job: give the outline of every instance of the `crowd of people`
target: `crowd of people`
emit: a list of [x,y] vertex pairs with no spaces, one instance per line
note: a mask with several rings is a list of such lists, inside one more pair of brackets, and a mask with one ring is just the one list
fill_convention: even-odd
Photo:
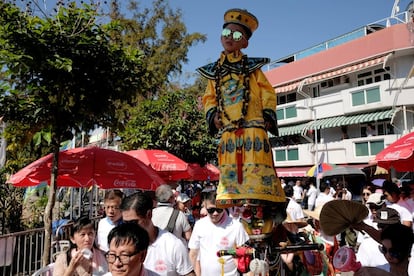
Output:
[[[155,193],[139,192],[126,196],[119,190],[106,191],[104,199],[105,217],[98,222],[97,227],[88,217],[81,217],[72,224],[70,234],[71,248],[57,256],[54,267],[55,275],[249,275],[240,273],[236,258],[229,256],[218,256],[216,252],[238,248],[246,244],[250,238],[243,225],[243,207],[224,209],[216,207],[216,185],[193,184],[179,187],[177,191],[166,185],[159,186]],[[321,211],[328,202],[336,200],[347,200],[346,184],[334,180],[321,182],[316,197],[304,196],[315,186],[311,181],[303,183],[299,180],[283,185],[287,201],[286,208],[287,218],[283,225],[289,232],[289,243],[295,245],[310,243],[322,243],[321,264],[310,264],[304,251],[292,253],[280,253],[286,275],[335,275],[342,273],[334,265],[333,260],[336,252],[343,246],[352,248],[357,262],[362,264],[354,274],[361,275],[414,275],[414,262],[410,261],[414,239],[413,229],[414,201],[414,182],[395,183],[391,181],[384,181],[382,187],[371,185],[362,187],[360,199],[356,200],[351,197],[349,201],[358,202],[369,210],[366,219],[351,224],[339,234],[332,236],[326,235],[322,229],[320,221]],[[309,203],[310,198],[315,203]]]

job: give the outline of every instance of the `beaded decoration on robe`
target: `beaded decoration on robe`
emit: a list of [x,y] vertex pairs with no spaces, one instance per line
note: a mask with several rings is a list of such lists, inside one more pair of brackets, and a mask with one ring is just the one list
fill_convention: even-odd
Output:
[[222,92],[220,88],[221,86],[221,78],[220,76],[223,69],[220,63],[220,59],[216,62],[215,78],[215,82],[216,98],[218,105],[218,109],[217,109],[219,121],[221,122],[221,114],[223,114],[226,119],[239,128],[241,128],[244,122],[244,119],[247,114],[248,106],[250,98],[249,79],[249,69],[247,59],[247,55],[243,55],[241,61],[241,69],[239,73],[241,79],[243,79],[243,87],[244,85],[243,94],[243,98],[241,114],[240,118],[235,119],[231,119],[224,107],[224,101],[222,96]]

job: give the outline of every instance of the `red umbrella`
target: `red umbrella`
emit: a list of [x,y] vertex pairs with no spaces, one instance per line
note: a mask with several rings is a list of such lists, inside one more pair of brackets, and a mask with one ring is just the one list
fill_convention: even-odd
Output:
[[[154,190],[160,185],[166,183],[157,174],[148,169],[146,165],[132,157],[124,153],[96,147],[91,147],[87,148],[75,148],[59,152],[59,162],[58,169],[57,186],[74,187],[87,187],[95,184],[104,189],[119,188],[126,188],[148,190]],[[51,171],[53,156],[51,153],[30,164],[13,175],[8,181],[15,186],[23,187],[34,186],[42,182],[46,182],[50,185]]]
[[195,163],[191,163],[193,164],[189,164],[189,172],[191,176],[190,180],[207,181],[205,180],[218,181],[219,179],[219,173],[220,175],[219,169],[215,166],[209,163],[202,167],[199,164]]
[[133,150],[125,152],[125,153],[134,157],[142,162],[149,167],[156,171],[158,175],[162,178],[167,181],[177,181],[183,179],[189,179],[190,175],[188,171],[188,164],[184,161],[176,156],[166,151],[160,150],[142,149],[137,150]]
[[388,169],[391,167],[396,168],[394,169],[401,172],[410,171],[414,171],[414,137],[414,132],[413,132],[406,135],[399,139],[394,142],[377,154],[375,159],[377,162],[378,166]]

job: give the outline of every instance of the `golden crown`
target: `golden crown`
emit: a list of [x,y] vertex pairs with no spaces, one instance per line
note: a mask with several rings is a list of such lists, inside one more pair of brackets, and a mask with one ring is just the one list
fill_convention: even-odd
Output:
[[227,11],[226,11],[224,15],[224,18],[225,24],[233,23],[242,25],[246,27],[253,33],[258,27],[259,23],[258,24],[258,19],[252,14],[246,10],[240,9],[231,9]]

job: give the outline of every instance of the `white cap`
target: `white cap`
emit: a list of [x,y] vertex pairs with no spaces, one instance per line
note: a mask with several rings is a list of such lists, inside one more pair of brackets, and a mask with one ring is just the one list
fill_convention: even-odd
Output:
[[191,200],[189,196],[188,195],[184,193],[180,193],[176,198],[176,201],[179,202],[185,203],[190,200]]

